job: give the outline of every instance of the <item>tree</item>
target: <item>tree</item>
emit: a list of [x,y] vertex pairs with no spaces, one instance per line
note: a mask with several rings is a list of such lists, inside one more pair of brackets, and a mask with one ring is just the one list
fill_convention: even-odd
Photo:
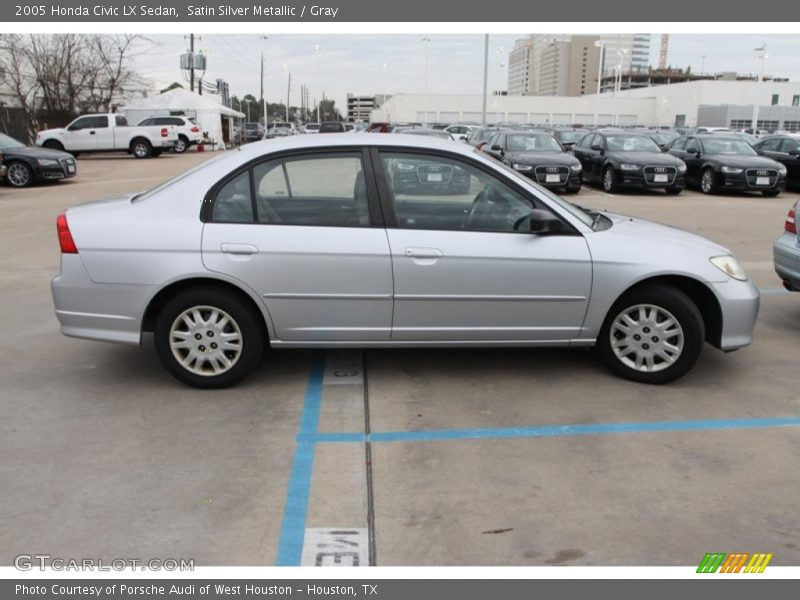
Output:
[[144,38],[134,35],[71,34],[40,35],[0,34],[0,68],[6,72],[8,85],[15,100],[22,110],[28,135],[32,138],[36,131],[44,126],[64,125],[82,112],[107,112],[112,111],[129,86],[140,84],[130,65],[137,41]]

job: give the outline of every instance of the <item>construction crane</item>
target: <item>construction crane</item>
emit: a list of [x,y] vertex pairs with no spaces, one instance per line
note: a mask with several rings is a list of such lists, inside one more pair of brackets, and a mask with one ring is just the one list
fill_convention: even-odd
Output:
[[661,70],[666,69],[667,65],[669,42],[669,34],[661,34],[660,48],[658,68]]

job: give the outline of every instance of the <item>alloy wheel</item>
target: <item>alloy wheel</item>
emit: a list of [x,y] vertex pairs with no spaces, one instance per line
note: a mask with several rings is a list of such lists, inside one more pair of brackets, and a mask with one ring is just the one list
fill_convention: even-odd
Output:
[[661,371],[673,365],[682,354],[684,346],[684,333],[680,323],[676,317],[664,308],[651,304],[638,304],[626,308],[613,319],[609,332],[611,347],[617,359],[626,366],[637,371],[649,373]]
[[31,171],[27,166],[19,162],[15,162],[8,166],[8,167],[6,176],[10,184],[15,187],[25,187],[30,183],[31,177]]
[[173,322],[169,334],[169,345],[174,357],[183,368],[194,374],[202,376],[217,376],[229,371],[238,361],[242,353],[242,333],[238,325],[231,315],[219,308],[211,306],[194,306],[183,311]]

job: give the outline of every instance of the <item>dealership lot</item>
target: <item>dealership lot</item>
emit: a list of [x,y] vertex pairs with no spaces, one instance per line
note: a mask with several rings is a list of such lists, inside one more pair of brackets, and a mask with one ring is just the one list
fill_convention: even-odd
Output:
[[[10,565],[17,554],[45,553],[57,557],[193,558],[198,565],[250,565],[372,562],[382,565],[692,565],[710,551],[774,552],[773,565],[799,563],[796,489],[800,486],[800,402],[797,385],[797,351],[800,340],[800,294],[784,293],[773,271],[771,249],[795,195],[704,196],[691,190],[672,197],[659,192],[610,195],[590,186],[569,199],[583,205],[626,213],[696,231],[732,249],[764,294],[754,345],[727,356],[707,346],[696,368],[684,378],[663,388],[639,385],[613,377],[589,351],[513,349],[328,352],[285,351],[268,354],[259,373],[231,390],[201,391],[177,384],[159,365],[149,338],[141,349],[70,339],[59,335],[48,284],[59,268],[54,218],[68,206],[116,193],[146,189],[215,155],[190,153],[149,160],[99,156],[79,159],[79,176],[71,181],[20,190],[0,188],[0,270],[5,308],[0,369],[0,490],[0,564]],[[337,557],[321,549],[333,537]]]

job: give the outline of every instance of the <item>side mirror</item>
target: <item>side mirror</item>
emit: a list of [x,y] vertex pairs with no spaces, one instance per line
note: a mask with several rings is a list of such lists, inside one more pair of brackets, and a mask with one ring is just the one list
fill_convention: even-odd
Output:
[[467,136],[463,135],[461,135],[457,138],[461,141],[467,142]]
[[491,150],[499,152],[502,152],[502,148],[500,145],[494,144],[496,145],[491,146]]
[[763,150],[761,149],[756,149],[757,154],[760,156],[764,156],[765,154]]
[[562,221],[554,214],[548,210],[542,209],[533,209],[529,215],[530,221],[530,232],[538,234],[555,234],[564,233],[566,229]]
[[665,144],[661,144],[660,147],[662,152],[668,152],[669,148]]

